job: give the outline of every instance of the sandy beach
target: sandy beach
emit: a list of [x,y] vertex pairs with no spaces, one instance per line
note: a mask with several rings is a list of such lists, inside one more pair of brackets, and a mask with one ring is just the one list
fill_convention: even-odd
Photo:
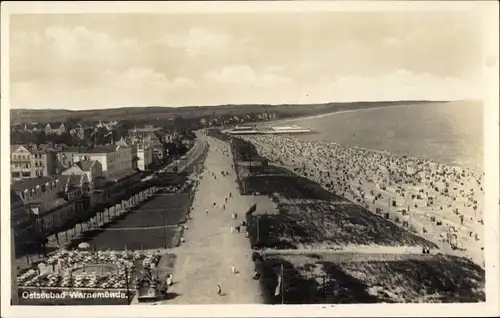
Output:
[[337,144],[313,141],[302,141],[289,136],[245,136],[244,139],[253,143],[261,155],[267,157],[275,164],[286,167],[305,177],[321,184],[324,188],[348,199],[400,225],[405,224],[408,228],[438,245],[442,253],[465,256],[484,267],[482,248],[484,246],[482,209],[484,196],[483,183],[484,174],[466,168],[449,166],[428,160],[396,156],[388,153],[372,151],[356,147],[345,147]]
[[[209,149],[205,163],[204,171],[198,176],[199,183],[186,229],[183,235],[184,243],[172,251],[178,256],[173,273],[173,285],[169,291],[172,296],[165,304],[239,304],[262,303],[259,282],[252,279],[254,267],[251,257],[251,249],[243,227],[240,233],[231,231],[231,226],[237,226],[243,220],[244,210],[248,203],[248,199],[240,195],[236,189],[235,176],[231,168],[232,159],[228,144],[210,137],[200,136],[209,142]],[[238,219],[232,219],[232,213],[238,213]],[[221,171],[227,171],[230,175],[222,176]],[[236,273],[232,273],[232,266],[235,266]],[[217,285],[222,288],[219,296]]]

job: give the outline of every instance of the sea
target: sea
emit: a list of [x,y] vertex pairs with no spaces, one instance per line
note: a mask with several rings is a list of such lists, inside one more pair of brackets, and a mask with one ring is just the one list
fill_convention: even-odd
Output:
[[459,102],[435,103],[399,106],[393,106],[347,111],[313,117],[281,120],[276,123],[280,125],[293,124],[317,130],[318,134],[298,135],[296,137],[305,140],[317,140],[389,152],[397,155],[429,159],[450,165],[467,167],[481,172],[484,171],[483,156],[483,103],[475,101],[463,101]]

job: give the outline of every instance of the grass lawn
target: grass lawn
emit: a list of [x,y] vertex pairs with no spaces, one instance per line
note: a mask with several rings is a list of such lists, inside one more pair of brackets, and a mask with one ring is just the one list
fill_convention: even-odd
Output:
[[185,221],[187,212],[189,208],[189,193],[180,193],[182,194],[160,195],[156,195],[149,201],[131,211],[120,220],[109,225],[109,228],[149,227],[160,226],[163,224],[163,212],[165,215],[165,225],[173,225],[181,223]]
[[480,267],[465,259],[446,256],[436,256],[429,260],[354,262],[337,264],[321,260],[320,256],[313,257],[293,256],[279,257],[268,257],[264,260],[256,261],[256,268],[261,274],[260,283],[265,302],[269,304],[278,304],[282,301],[281,296],[274,296],[281,264],[284,268],[284,304],[304,304],[331,303],[344,304],[367,303],[406,303],[431,302],[440,303],[463,302],[480,302],[485,301],[485,272]]
[[[164,229],[160,228],[154,229],[115,230],[90,231],[82,241],[87,241],[93,250],[94,247],[98,250],[123,250],[126,248],[130,250],[149,249],[156,249],[163,248],[165,243],[165,238]],[[171,248],[177,245],[178,233],[179,229],[175,228],[166,228],[166,234],[167,248]]]
[[[352,244],[361,245],[410,246],[423,246],[436,247],[433,243],[406,230],[373,213],[353,204],[346,205],[342,204],[332,205],[325,203],[308,203],[306,204],[279,204],[280,213],[275,215],[256,215],[252,217],[248,227],[252,245],[259,247],[273,247],[285,249],[292,249],[317,243],[326,243],[330,245],[339,246]],[[257,243],[257,221],[259,226],[259,239]]]
[[[179,193],[181,194],[163,195],[157,195],[137,208],[122,216],[103,228],[91,230],[84,233],[82,238],[73,241],[70,247],[75,247],[82,242],[88,242],[92,249],[105,250],[109,249],[113,250],[136,249],[152,249],[163,248],[166,240],[167,244],[167,248],[177,247],[181,229],[175,225],[185,222],[189,206],[189,193]],[[165,225],[173,225],[165,230],[161,227],[163,224],[163,213],[165,213]]]

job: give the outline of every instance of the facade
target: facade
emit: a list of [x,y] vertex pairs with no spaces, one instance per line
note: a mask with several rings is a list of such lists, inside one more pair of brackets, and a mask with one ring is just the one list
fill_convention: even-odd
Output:
[[[134,169],[138,169],[143,171],[148,169],[153,161],[153,149],[150,142],[138,140],[137,139],[133,141],[131,139],[132,147],[131,145],[132,150],[133,166]],[[124,139],[121,140],[120,142]]]
[[176,142],[175,141],[177,137],[177,134],[175,133],[166,133],[164,137],[164,141],[168,143]]
[[14,233],[15,245],[22,248],[29,245],[37,244],[41,239],[59,231],[66,223],[76,220],[77,216],[89,206],[83,199],[84,185],[87,183],[86,176],[81,177],[70,175],[57,175],[50,177],[42,177],[31,179],[22,180],[11,185],[11,225]]
[[157,134],[162,133],[162,128],[149,125],[142,128],[136,128],[129,130],[129,138],[133,144],[139,143],[139,142],[153,146],[162,144],[162,141],[158,138]]
[[60,135],[66,132],[66,128],[64,124],[65,123],[61,123],[61,124],[57,130],[57,134]]
[[52,134],[52,128],[50,124],[47,124],[44,130],[45,134],[48,135]]
[[[96,183],[100,183],[96,179],[103,177],[103,173],[102,166],[99,161],[85,160],[77,162],[71,167],[63,171],[61,175],[70,175],[81,176],[85,175],[88,185],[82,185],[82,188],[86,189],[91,193],[94,188]],[[80,181],[81,183],[85,183],[85,181]]]
[[152,163],[153,161],[153,149],[145,145],[143,145],[139,144],[138,146],[137,144],[137,168],[143,171],[148,169]]
[[132,152],[130,147],[125,147],[118,145],[107,145],[93,148],[89,148],[83,147],[79,148],[73,147],[63,150],[61,157],[64,157],[65,162],[69,164],[68,168],[80,161],[90,160],[91,161],[98,161],[102,167],[103,176],[109,179],[119,179],[131,173],[132,171]]
[[10,157],[11,161],[11,180],[16,181],[28,178],[33,178],[37,177],[34,169],[32,169],[32,154],[26,147],[19,145],[11,146],[11,153]]
[[13,181],[17,181],[28,178],[34,178],[42,176],[49,176],[58,173],[57,162],[57,155],[53,149],[46,147],[43,148],[38,145],[28,146],[16,145],[18,146],[11,146],[11,177]]
[[11,190],[11,226],[14,245],[21,245],[20,242],[29,243],[26,242],[27,238],[32,237],[36,234],[35,224],[33,221],[33,217],[31,212],[24,202],[16,191]]

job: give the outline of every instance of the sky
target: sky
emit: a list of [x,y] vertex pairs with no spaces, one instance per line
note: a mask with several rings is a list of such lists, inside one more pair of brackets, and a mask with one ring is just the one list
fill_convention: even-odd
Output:
[[10,16],[10,95],[12,108],[51,109],[96,109],[135,106],[186,106],[232,104],[265,104],[405,100],[453,100],[481,98],[481,43],[480,20],[466,12],[319,12],[290,13],[208,14],[92,14],[38,14]]

